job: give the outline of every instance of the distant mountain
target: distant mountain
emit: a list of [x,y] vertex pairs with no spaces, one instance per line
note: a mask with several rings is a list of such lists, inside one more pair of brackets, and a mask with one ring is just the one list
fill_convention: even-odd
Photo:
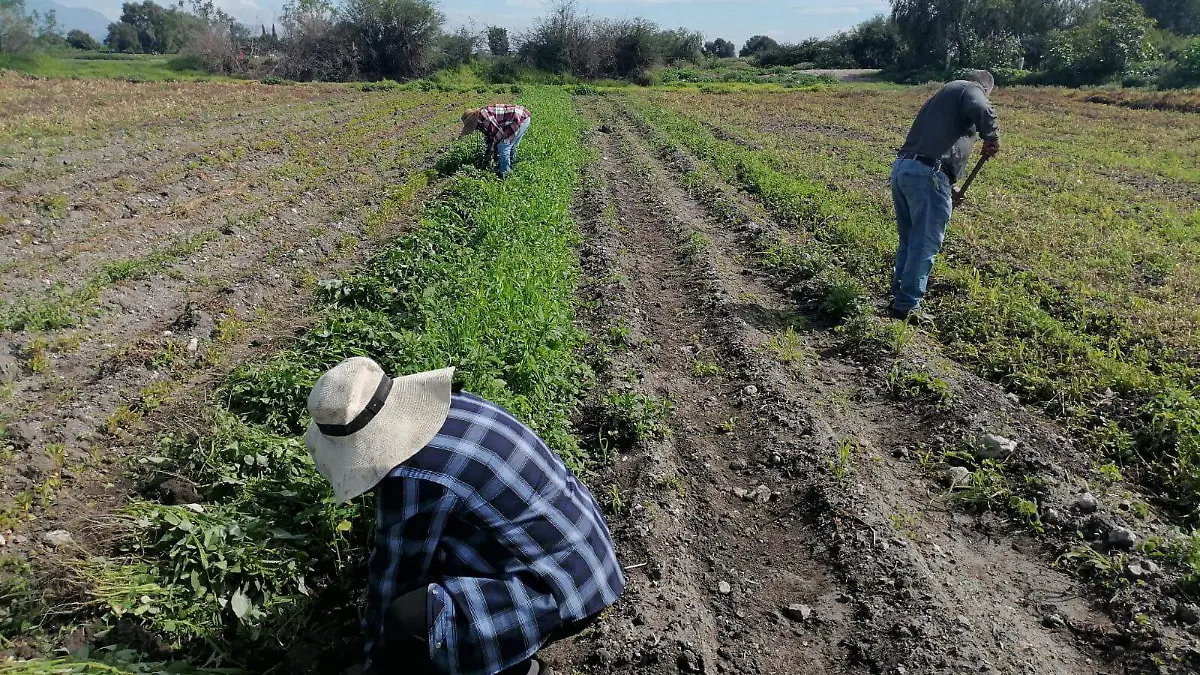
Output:
[[103,41],[107,34],[109,24],[115,21],[95,10],[81,7],[68,7],[51,0],[26,0],[25,4],[27,11],[35,11],[43,15],[49,10],[55,10],[58,23],[64,35],[72,29],[79,29],[89,33],[98,41]]

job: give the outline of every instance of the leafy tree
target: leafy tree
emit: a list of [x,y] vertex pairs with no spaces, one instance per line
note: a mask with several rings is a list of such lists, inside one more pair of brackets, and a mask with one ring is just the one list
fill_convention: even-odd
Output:
[[601,49],[598,44],[599,25],[580,12],[572,0],[561,0],[550,7],[547,14],[536,19],[533,26],[524,36],[519,51],[523,60],[539,69],[556,73],[571,73],[583,77],[589,77],[597,74],[605,61],[600,54]]
[[130,24],[122,21],[109,24],[109,32],[104,42],[110,49],[117,52],[134,53],[138,52],[142,49],[137,28]]
[[88,33],[78,29],[74,29],[69,32],[66,37],[66,41],[68,45],[76,49],[91,51],[100,49],[101,45]]
[[440,43],[441,56],[438,65],[443,68],[453,68],[470,62],[481,41],[481,36],[465,27],[460,27],[456,32],[441,36]]
[[950,68],[954,66],[1037,66],[1045,52],[1047,36],[1053,31],[1071,28],[1083,22],[1094,3],[1090,0],[891,0],[893,21],[901,40],[903,66],[911,68]]
[[744,58],[754,56],[765,51],[776,48],[779,46],[775,40],[767,36],[761,35],[757,35],[748,39],[740,51],[739,56]]
[[333,81],[358,79],[361,75],[360,62],[354,48],[350,27],[340,21],[331,0],[289,0],[284,6],[281,15],[281,24],[287,39],[282,42],[283,58],[280,71],[283,76],[297,80],[324,80]]
[[852,30],[846,38],[846,48],[856,65],[863,68],[883,68],[894,64],[899,57],[900,51],[900,37],[896,27],[886,16],[879,15],[860,24]]
[[699,62],[702,56],[703,37],[701,33],[690,31],[685,28],[681,27],[673,30],[666,30],[659,32],[656,38],[658,53],[662,60],[669,63],[684,62]]
[[1196,39],[1191,43],[1190,47],[1181,54],[1178,60],[1177,76],[1181,80],[1183,84],[1192,85],[1200,84],[1200,39]]
[[0,0],[0,53],[22,54],[26,53],[33,48],[34,17],[26,12],[23,0]]
[[[120,21],[109,26],[109,37],[104,41],[117,51],[171,53],[177,53],[197,34],[205,29],[205,17],[184,11],[182,1],[178,7],[165,8],[149,0],[140,3],[130,2],[123,4]],[[214,14],[218,12],[210,0],[201,1],[193,0],[193,10]],[[129,29],[124,26],[131,26],[137,38],[131,42],[129,38]],[[232,18],[221,12],[230,22]]]
[[504,57],[509,55],[510,51],[510,44],[508,32],[504,27],[492,26],[487,29],[487,41],[491,54],[498,57]]
[[717,58],[731,58],[735,56],[737,49],[735,44],[722,38],[718,38],[704,44],[703,51],[706,55]]
[[1125,71],[1131,64],[1151,59],[1155,53],[1150,37],[1154,24],[1135,0],[1104,0],[1099,5],[1097,18],[1092,22],[1067,30],[1054,33],[1050,38],[1046,65],[1052,70],[1062,73],[1070,73],[1081,82],[1102,80]]
[[345,0],[341,13],[353,44],[359,51],[363,70],[381,77],[408,78],[425,74],[428,70],[437,47],[445,19],[432,0]]
[[58,22],[56,10],[50,9],[41,16],[41,24],[39,28],[39,37],[45,39],[52,39],[61,36],[61,29]]
[[648,20],[638,18],[611,23],[610,27],[616,76],[624,77],[645,72],[655,65],[660,55],[656,41],[658,37],[658,27]]
[[1139,0],[1147,15],[1155,19],[1161,28],[1184,35],[1200,35],[1200,0]]

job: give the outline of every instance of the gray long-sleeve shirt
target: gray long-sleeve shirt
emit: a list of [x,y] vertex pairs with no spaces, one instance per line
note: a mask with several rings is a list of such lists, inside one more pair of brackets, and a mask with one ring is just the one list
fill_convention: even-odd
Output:
[[976,131],[984,141],[1000,139],[996,114],[982,86],[972,81],[958,80],[947,84],[924,104],[917,115],[904,144],[900,150],[900,155],[919,155],[931,158],[940,158],[944,168],[953,183],[961,176],[973,149]]

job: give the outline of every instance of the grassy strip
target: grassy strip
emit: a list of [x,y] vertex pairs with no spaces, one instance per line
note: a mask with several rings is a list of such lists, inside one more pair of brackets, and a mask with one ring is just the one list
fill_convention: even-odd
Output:
[[58,289],[41,298],[25,298],[13,303],[0,303],[0,330],[7,331],[34,330],[48,330],[80,326],[88,310],[93,309],[92,302],[106,288],[120,281],[140,279],[162,270],[171,262],[195,253],[216,236],[216,231],[205,231],[187,237],[178,242],[140,258],[106,263],[88,281],[83,287],[72,290]]
[[[230,377],[212,429],[200,437],[163,438],[160,454],[149,461],[196,483],[202,504],[175,506],[139,500],[124,508],[121,557],[78,564],[74,577],[104,620],[132,619],[179,653],[252,666],[275,664],[298,641],[311,634],[324,646],[338,629],[355,624],[354,605],[365,577],[360,567],[368,535],[365,502],[336,507],[296,434],[303,427],[306,391],[321,370],[350,355],[371,354],[395,374],[455,364],[464,387],[498,401],[530,423],[577,468],[587,461],[569,432],[569,414],[589,376],[573,355],[583,337],[574,326],[573,289],[577,273],[576,231],[567,211],[584,157],[580,124],[564,91],[541,88],[522,99],[538,120],[522,147],[522,161],[504,183],[472,167],[457,171],[442,197],[423,208],[418,225],[354,274],[321,283],[320,298],[326,303],[318,324],[277,357],[242,367]],[[479,158],[479,147],[464,141],[453,149],[446,168]]]
[[[1038,401],[1104,454],[1122,464],[1146,484],[1156,486],[1164,501],[1180,512],[1194,516],[1200,491],[1200,379],[1193,361],[1121,317],[1025,271],[998,264],[985,268],[955,265],[942,258],[935,272],[938,287],[929,300],[938,320],[935,330],[951,354],[1030,401]],[[857,314],[867,289],[878,295],[885,294],[895,238],[891,215],[871,207],[868,198],[854,192],[836,191],[805,175],[780,171],[787,162],[767,151],[716,138],[705,125],[684,115],[631,100],[636,115],[670,140],[710,163],[721,178],[757,196],[776,220],[799,226],[796,240],[763,252],[763,263],[793,277],[814,304],[843,319]]]

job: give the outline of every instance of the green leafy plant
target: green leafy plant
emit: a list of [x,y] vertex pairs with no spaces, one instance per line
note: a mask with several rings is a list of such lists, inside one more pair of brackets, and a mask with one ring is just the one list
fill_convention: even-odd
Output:
[[604,395],[604,407],[606,420],[600,425],[618,442],[628,445],[633,443],[659,439],[670,435],[671,429],[668,423],[668,418],[674,411],[674,406],[669,400],[633,391],[612,389]]
[[699,358],[692,360],[690,367],[691,374],[698,377],[713,377],[723,375],[725,371],[719,364]]
[[843,438],[838,444],[835,457],[828,461],[828,465],[835,478],[839,483],[844,481],[852,473],[855,453],[860,446],[856,440],[849,438]]

